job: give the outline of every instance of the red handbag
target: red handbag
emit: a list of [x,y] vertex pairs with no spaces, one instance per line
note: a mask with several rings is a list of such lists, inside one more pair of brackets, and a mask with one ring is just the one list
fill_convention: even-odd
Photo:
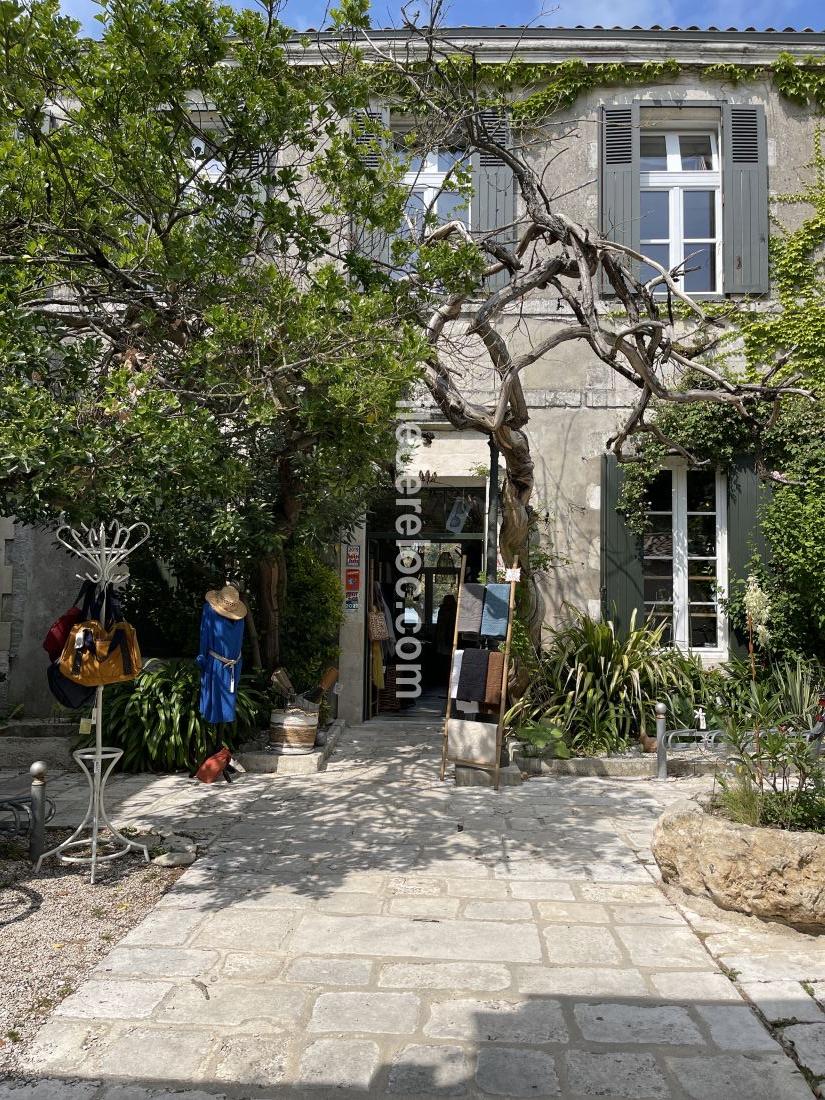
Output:
[[91,604],[94,597],[95,587],[93,583],[85,580],[73,606],[56,620],[49,629],[42,644],[52,663],[60,658],[73,627],[79,622],[91,617]]
[[231,760],[231,751],[227,748],[223,748],[218,751],[204,760],[196,772],[195,777],[205,783],[212,783],[222,777]]

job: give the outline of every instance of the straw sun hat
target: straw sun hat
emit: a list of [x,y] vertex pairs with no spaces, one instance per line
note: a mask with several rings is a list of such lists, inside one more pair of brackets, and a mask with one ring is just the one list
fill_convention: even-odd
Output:
[[239,591],[234,585],[226,585],[219,590],[209,590],[206,594],[205,598],[207,602],[218,614],[233,620],[239,620],[245,618],[247,611],[246,605],[241,601]]

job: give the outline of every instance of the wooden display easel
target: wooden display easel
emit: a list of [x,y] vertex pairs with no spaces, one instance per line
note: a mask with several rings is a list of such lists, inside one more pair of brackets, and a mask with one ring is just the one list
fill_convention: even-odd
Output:
[[[495,747],[493,760],[478,760],[456,755],[451,751],[449,733],[453,700],[451,695],[453,670],[458,643],[461,602],[466,568],[466,557],[462,556],[457,599],[456,620],[451,655],[440,775],[441,781],[445,779],[447,763],[474,767],[492,772],[494,776],[494,789],[499,790],[500,763],[510,661],[510,651],[515,601],[516,580],[510,580],[507,627],[503,651],[504,655],[499,712],[495,730]],[[514,563],[514,568],[518,567],[517,559]]]

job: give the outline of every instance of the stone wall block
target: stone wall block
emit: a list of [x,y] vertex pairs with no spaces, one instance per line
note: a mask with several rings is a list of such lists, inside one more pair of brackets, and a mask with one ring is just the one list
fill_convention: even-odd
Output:
[[586,402],[588,407],[593,408],[631,408],[634,403],[629,394],[605,390],[589,390],[586,396]]
[[577,391],[571,391],[551,390],[547,392],[546,407],[565,407],[576,408],[582,405],[583,396],[581,392]]

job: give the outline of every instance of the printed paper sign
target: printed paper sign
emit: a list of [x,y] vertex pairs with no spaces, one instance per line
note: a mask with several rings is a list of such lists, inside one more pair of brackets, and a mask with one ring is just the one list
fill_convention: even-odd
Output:
[[346,565],[349,567],[359,567],[361,563],[361,546],[358,544],[350,544],[347,546],[346,557]]
[[359,591],[345,593],[345,611],[357,611],[359,608]]
[[515,568],[507,568],[505,572],[505,582],[519,582],[521,579],[521,570],[520,566]]
[[345,591],[348,593],[357,592],[360,588],[360,581],[361,573],[360,569],[347,568],[345,572]]

